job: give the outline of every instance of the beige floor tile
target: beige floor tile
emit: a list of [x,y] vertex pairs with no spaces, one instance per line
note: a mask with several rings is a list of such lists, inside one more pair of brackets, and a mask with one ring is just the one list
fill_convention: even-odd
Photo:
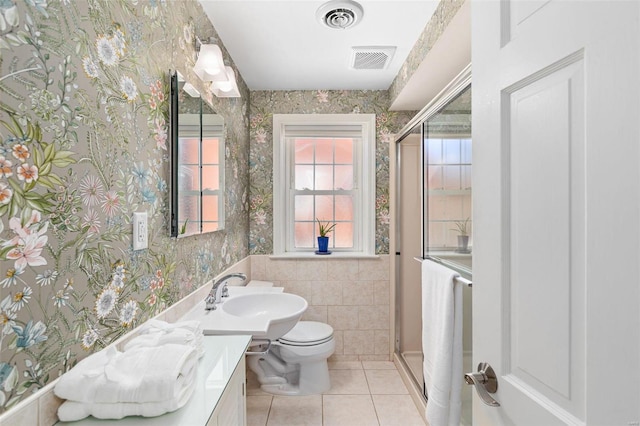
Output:
[[329,369],[342,370],[358,370],[363,368],[362,362],[358,361],[331,361],[327,363]]
[[379,394],[389,395],[390,394],[408,394],[408,391],[401,378],[398,372],[395,370],[365,370],[366,377],[368,382],[370,392],[372,395]]
[[379,425],[373,403],[370,395],[323,395],[323,426],[343,426],[347,425],[352,426],[377,426]]
[[322,426],[322,395],[312,395],[310,396],[296,396],[292,397],[280,396],[274,396],[272,402],[268,420],[267,426]]
[[362,364],[364,369],[369,370],[396,370],[396,368],[393,362],[389,361],[363,361]]
[[252,396],[248,395],[246,399],[247,413],[247,426],[266,426],[272,400],[272,396]]
[[331,388],[325,394],[357,395],[364,395],[369,394],[369,389],[367,385],[367,381],[363,370],[329,370],[331,384]]
[[425,423],[419,413],[414,403],[409,395],[372,395],[372,397],[379,421],[381,426],[425,426]]

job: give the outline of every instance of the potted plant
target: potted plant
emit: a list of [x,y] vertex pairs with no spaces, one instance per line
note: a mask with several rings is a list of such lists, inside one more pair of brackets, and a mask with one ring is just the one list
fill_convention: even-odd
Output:
[[317,237],[318,245],[318,249],[317,254],[329,254],[328,247],[329,238],[327,235],[330,231],[331,233],[337,224],[328,222],[323,224],[317,217],[318,227],[319,236]]
[[450,229],[458,232],[457,241],[458,239],[458,247],[455,252],[462,253],[469,253],[470,251],[468,248],[469,237],[468,230],[469,218],[467,218],[463,221],[458,221],[454,222],[456,229]]

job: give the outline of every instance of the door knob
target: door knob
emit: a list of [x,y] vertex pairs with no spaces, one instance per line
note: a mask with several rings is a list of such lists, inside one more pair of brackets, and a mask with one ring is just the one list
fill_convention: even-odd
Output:
[[466,373],[464,376],[465,382],[469,385],[474,385],[478,395],[485,404],[494,407],[499,407],[500,405],[495,399],[489,396],[497,391],[498,385],[497,377],[492,367],[487,363],[483,362],[478,365],[478,372]]

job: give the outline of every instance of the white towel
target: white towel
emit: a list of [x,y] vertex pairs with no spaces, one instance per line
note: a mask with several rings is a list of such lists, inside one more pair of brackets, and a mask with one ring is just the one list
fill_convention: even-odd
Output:
[[78,402],[99,403],[118,403],[122,402],[135,403],[154,402],[171,400],[182,394],[183,389],[191,385],[197,370],[197,354],[195,348],[185,345],[168,344],[158,347],[142,347],[123,352],[119,352],[112,347],[87,357],[59,379],[54,389],[54,393],[61,398]]
[[204,355],[203,342],[203,334],[199,321],[186,321],[175,323],[169,323],[158,320],[150,320],[141,326],[137,336],[133,338],[125,344],[124,351],[128,351],[135,348],[159,346],[170,343],[188,345],[194,347],[197,351],[199,359]]
[[192,380],[187,387],[184,388],[176,398],[167,401],[163,401],[140,403],[91,403],[71,401],[67,400],[58,408],[58,416],[61,421],[76,421],[84,418],[90,415],[100,419],[120,419],[127,416],[134,416],[153,417],[177,410],[185,405],[193,393],[195,386],[195,380]]
[[422,322],[423,326],[422,341],[424,360],[423,367],[428,400],[426,411],[426,419],[431,426],[459,426],[461,413],[461,394],[463,377],[462,360],[462,285],[456,282],[457,273],[433,261],[425,260],[422,263]]

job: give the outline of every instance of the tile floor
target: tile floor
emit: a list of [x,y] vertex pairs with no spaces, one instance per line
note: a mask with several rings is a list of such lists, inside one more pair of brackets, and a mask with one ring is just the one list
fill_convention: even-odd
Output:
[[330,362],[329,366],[332,388],[323,395],[317,395],[296,397],[274,396],[261,391],[253,372],[248,372],[247,398],[247,426],[354,426],[365,425],[394,426],[426,426],[423,421],[393,363],[386,361],[345,361],[343,362]]

